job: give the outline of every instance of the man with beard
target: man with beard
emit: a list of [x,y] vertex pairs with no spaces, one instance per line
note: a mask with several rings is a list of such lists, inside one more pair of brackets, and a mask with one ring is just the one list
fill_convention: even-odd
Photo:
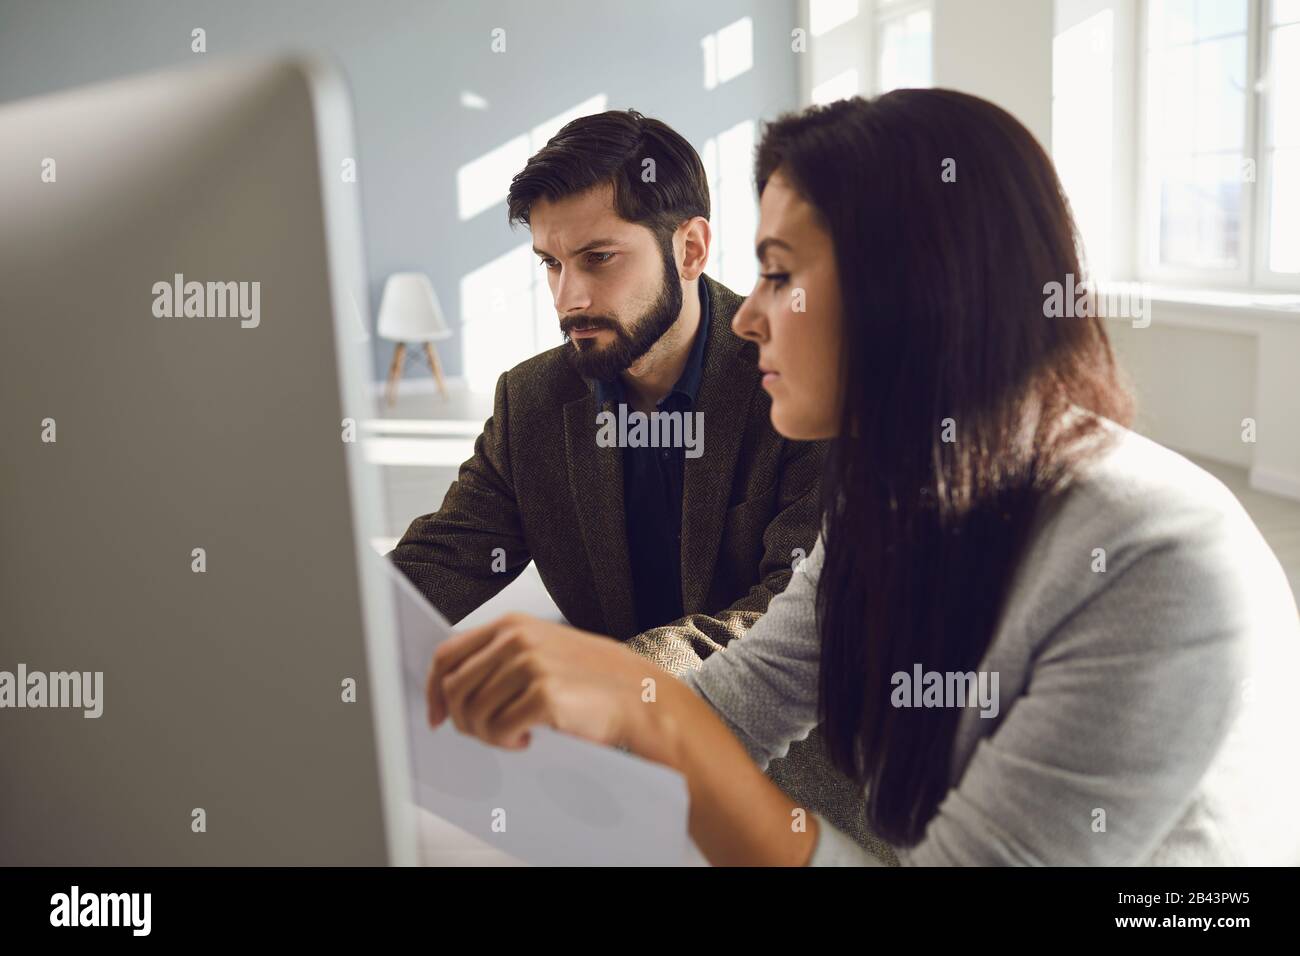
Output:
[[[514,178],[507,198],[510,222],[527,224],[551,290],[564,343],[500,375],[493,412],[437,512],[416,518],[389,557],[453,624],[488,600],[533,561],[552,599],[570,624],[628,642],[671,670],[690,668],[752,626],[816,540],[821,445],[785,441],[772,428],[753,346],[731,333],[730,322],[742,298],[703,274],[711,242],[709,193],[704,167],[692,146],[668,126],[633,111],[611,111],[574,120],[553,137]],[[688,459],[683,448],[597,442],[598,414],[627,410],[701,413],[704,454]]]
[[[772,428],[755,346],[731,333],[731,321],[743,299],[703,273],[711,243],[709,194],[704,168],[692,145],[666,125],[632,111],[611,111],[571,121],[513,179],[508,198],[509,221],[529,225],[540,267],[545,269],[565,342],[500,375],[493,412],[437,512],[415,519],[389,557],[453,624],[487,601],[533,561],[553,601],[570,625],[619,640],[676,674],[692,668],[753,626],[818,537],[821,444],[785,440]],[[860,794],[831,768],[812,737],[773,764],[773,779],[864,842]],[[598,441],[598,415],[621,410],[694,414],[703,426],[702,455],[687,457],[683,448]]]

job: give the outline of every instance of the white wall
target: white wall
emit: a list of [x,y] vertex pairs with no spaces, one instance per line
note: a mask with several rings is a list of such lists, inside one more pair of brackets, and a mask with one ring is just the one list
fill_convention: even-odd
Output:
[[[1155,302],[1150,328],[1137,328],[1121,320],[1112,320],[1109,329],[1117,352],[1134,385],[1139,401],[1139,431],[1177,450],[1248,468],[1251,487],[1300,500],[1300,316],[1294,312],[1231,305]],[[1243,440],[1243,419],[1255,419],[1254,442]]]
[[[738,231],[729,226],[737,216],[715,215],[716,253],[739,231],[743,239],[731,258],[752,268],[753,207],[750,126],[797,106],[799,67],[789,47],[797,0],[656,0],[654,4],[518,0],[274,0],[59,0],[0,0],[0,102],[163,67],[196,63],[189,31],[207,30],[207,58],[301,50],[328,53],[346,73],[354,104],[371,313],[377,312],[385,278],[394,271],[421,270],[430,276],[456,336],[440,348],[448,375],[461,375],[482,367],[487,382],[529,353],[561,342],[545,282],[529,251],[527,230],[511,230],[505,217],[505,189],[554,118],[601,95],[608,108],[635,108],[669,123],[704,153],[715,142],[724,177],[716,184],[742,220]],[[746,18],[752,27],[740,68],[709,86],[703,40]],[[376,342],[374,378],[383,380],[392,345]],[[504,29],[505,48],[494,53],[491,32]],[[486,194],[486,203],[465,206],[465,193]],[[708,273],[720,276],[715,254]],[[466,180],[489,188],[465,189]]]
[[[1201,330],[1153,322],[1149,328],[1135,328],[1125,320],[1111,320],[1108,330],[1118,356],[1129,376],[1138,401],[1137,429],[1166,445],[1244,467],[1253,465],[1252,446],[1241,440],[1241,419],[1255,416],[1258,337],[1250,333]],[[1214,387],[1183,379],[1183,369],[1215,368]],[[1156,306],[1162,316],[1169,314],[1170,306]]]
[[1054,11],[1050,0],[935,0],[933,8],[933,85],[974,94],[994,102],[1018,118],[1048,149],[1051,142],[1051,94]]
[[869,95],[874,91],[875,47],[873,0],[858,0],[858,13],[850,19],[816,36],[811,35],[813,24],[809,0],[799,0],[797,7],[797,25],[807,31],[807,51],[799,57],[799,103],[803,107],[811,103],[812,89],[850,70],[857,72],[859,95]]
[[[1051,57],[1054,14],[1050,0],[932,0],[933,85],[973,93],[998,104],[1020,119],[1046,147],[1051,143]],[[875,44],[876,0],[858,0],[858,15],[821,36],[809,36],[807,55],[801,60],[800,81],[801,103],[808,104],[812,88],[850,68],[859,72],[859,93],[870,96],[875,90]],[[800,26],[811,27],[810,0],[800,0],[797,16]]]

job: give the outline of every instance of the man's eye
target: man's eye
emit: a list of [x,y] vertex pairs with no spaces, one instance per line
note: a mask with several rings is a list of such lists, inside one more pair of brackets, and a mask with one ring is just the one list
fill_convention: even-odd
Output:
[[771,282],[774,288],[778,289],[785,285],[789,278],[789,273],[760,273],[761,277]]
[[553,270],[558,267],[558,263],[555,259],[544,258],[539,260],[540,264],[549,270]]
[[593,252],[589,254],[588,261],[594,264],[603,264],[613,258],[614,253],[610,252],[598,253]]

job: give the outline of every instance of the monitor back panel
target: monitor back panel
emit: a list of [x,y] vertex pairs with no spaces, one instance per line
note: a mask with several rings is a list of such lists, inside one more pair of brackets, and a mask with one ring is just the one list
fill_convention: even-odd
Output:
[[374,531],[355,512],[357,467],[344,419],[362,420],[370,410],[350,406],[337,346],[351,319],[335,315],[341,281],[327,228],[322,173],[345,158],[325,155],[307,71],[280,61],[161,74],[0,107],[0,459],[0,676],[23,701],[0,708],[0,861],[9,864],[377,864],[387,860],[364,631],[367,617],[358,577],[358,542]]

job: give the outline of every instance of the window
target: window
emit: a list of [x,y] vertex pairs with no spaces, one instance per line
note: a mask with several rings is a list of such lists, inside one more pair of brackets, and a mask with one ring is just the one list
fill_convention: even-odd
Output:
[[928,3],[907,2],[907,0],[881,0],[878,4],[877,37],[877,90],[881,93],[898,88],[927,87],[931,85],[931,11]]
[[745,119],[704,142],[701,156],[710,190],[711,218],[713,241],[706,271],[724,285],[741,294],[748,294],[757,281],[757,263],[754,256],[754,237],[758,226],[752,174],[752,159],[756,143],[756,122]]
[[822,104],[858,95],[874,95],[902,87],[927,87],[932,85],[931,0],[808,0],[807,11],[818,67],[807,75],[810,104]]
[[836,28],[853,20],[859,13],[859,0],[809,0],[809,17],[811,36],[816,37],[823,36]]
[[1216,287],[1293,286],[1300,282],[1300,235],[1294,216],[1283,216],[1282,209],[1297,209],[1300,178],[1300,0],[1147,0],[1144,21],[1144,145],[1141,156],[1144,277]]
[[1275,280],[1285,275],[1293,285],[1300,274],[1300,0],[1273,0],[1271,21],[1267,29],[1264,62],[1266,73],[1263,90],[1266,133],[1261,154],[1264,175],[1261,180],[1266,186],[1263,228],[1267,231],[1262,247],[1267,250],[1266,280]]
[[[463,374],[471,390],[491,390],[502,368],[508,368],[546,348],[561,343],[557,322],[545,275],[531,249],[531,239],[525,240],[461,276],[459,290]],[[511,178],[564,124],[580,116],[605,111],[608,96],[602,92],[550,118],[460,167],[457,173],[458,212],[461,220],[470,220],[494,208],[504,219],[504,203]],[[467,108],[480,108],[472,94],[461,102]]]
[[1116,189],[1113,157],[1114,91],[1114,15],[1112,9],[1105,9],[1058,33],[1053,42],[1052,153],[1057,170],[1069,198],[1076,224],[1083,237],[1089,275],[1095,279],[1109,279],[1115,271],[1112,248],[1113,212]]

